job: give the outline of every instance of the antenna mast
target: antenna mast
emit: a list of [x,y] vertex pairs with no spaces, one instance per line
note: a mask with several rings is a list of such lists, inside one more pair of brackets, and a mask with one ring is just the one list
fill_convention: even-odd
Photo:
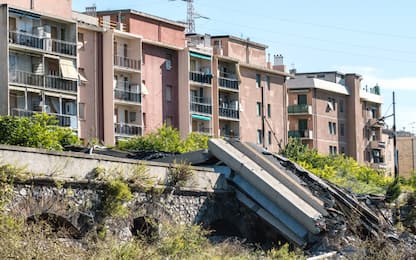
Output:
[[[187,18],[186,22],[187,26],[186,32],[189,33],[194,33],[196,32],[195,25],[195,19],[201,18],[205,19],[209,19],[208,17],[204,16],[201,15],[196,12],[195,11],[193,3],[194,3],[194,0],[183,0],[181,1],[187,2]],[[175,0],[168,0],[171,1],[177,1]]]

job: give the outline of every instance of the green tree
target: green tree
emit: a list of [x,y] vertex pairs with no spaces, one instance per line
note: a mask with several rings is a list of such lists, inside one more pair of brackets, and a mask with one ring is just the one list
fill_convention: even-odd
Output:
[[68,128],[59,127],[57,119],[53,116],[43,113],[41,114],[36,114],[31,117],[22,117],[4,116],[0,117],[0,143],[4,144],[40,148],[52,150],[62,150],[65,145],[80,143],[78,137]]

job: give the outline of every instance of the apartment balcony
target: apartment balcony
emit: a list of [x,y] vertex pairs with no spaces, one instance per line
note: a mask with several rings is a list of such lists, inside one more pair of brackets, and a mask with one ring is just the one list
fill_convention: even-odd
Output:
[[304,139],[312,139],[313,137],[313,131],[311,130],[305,129],[307,130],[292,130],[288,131],[288,137]]
[[122,123],[116,123],[114,124],[115,130],[115,135],[121,137],[127,137],[138,136],[142,136],[142,132],[143,128],[141,125],[132,124]]
[[200,72],[191,72],[193,71],[189,72],[189,78],[191,81],[208,84],[211,84],[212,79],[212,75],[211,74],[207,74]]
[[45,87],[50,89],[67,91],[76,93],[77,91],[77,81],[69,80],[63,78],[59,76],[48,75],[47,77],[46,75],[46,83]]
[[36,74],[29,72],[17,70],[13,71],[9,71],[9,82],[11,82],[19,84],[43,87],[44,83],[44,76],[42,75]]
[[310,105],[304,104],[300,104],[302,105],[289,105],[288,108],[288,114],[312,114],[312,106]]
[[371,149],[384,149],[385,147],[385,142],[379,141],[370,141],[368,145],[368,148]]
[[[78,126],[77,120],[77,116],[75,115],[58,114],[54,113],[48,113],[48,115],[55,116],[58,121],[58,126],[64,127],[68,127],[73,129],[77,129],[77,124]],[[26,109],[11,108],[11,116],[24,117],[30,117],[38,113],[43,113],[39,111],[24,110]]]
[[131,102],[139,104],[141,104],[141,93],[135,92],[126,91],[122,89],[115,89],[114,92],[114,98],[117,100],[125,101],[127,102]]
[[22,46],[33,48],[45,51],[68,55],[72,56],[76,56],[77,44],[72,42],[49,38],[40,37],[36,35],[23,32],[9,31],[9,43],[16,44]]
[[239,82],[236,78],[236,75],[230,73],[226,73],[222,72],[221,74],[220,72],[219,82],[219,86],[222,87],[233,90],[238,90],[239,88]]
[[141,62],[140,60],[132,59],[127,57],[117,56],[119,55],[114,55],[114,65],[120,67],[133,70],[140,70],[141,68]]
[[378,162],[380,163],[372,163],[370,164],[371,168],[378,170],[383,170],[387,169],[387,164],[383,162]]
[[192,132],[201,134],[206,135],[212,135],[212,128],[206,127],[199,127],[197,128],[192,130]]
[[230,118],[235,119],[239,119],[239,111],[236,109],[228,108],[224,108],[220,107],[219,110],[219,116],[222,117]]
[[221,132],[220,135],[222,137],[234,139],[240,139],[240,137],[238,133],[237,134],[230,131],[226,132]]
[[383,127],[384,123],[379,119],[376,118],[372,118],[368,120],[368,126],[372,128],[378,128],[378,129]]
[[208,114],[212,114],[212,109],[211,100],[210,98],[200,97],[191,97],[190,108],[191,111],[194,112]]

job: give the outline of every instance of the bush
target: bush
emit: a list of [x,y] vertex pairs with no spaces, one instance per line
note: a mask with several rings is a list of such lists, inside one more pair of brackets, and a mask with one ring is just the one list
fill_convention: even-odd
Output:
[[123,150],[144,151],[159,151],[177,153],[182,153],[197,150],[203,149],[207,149],[208,145],[209,136],[199,134],[195,133],[191,133],[185,140],[181,140],[180,135],[178,130],[170,126],[163,125],[162,127],[158,128],[155,133],[149,133],[144,136],[140,137],[133,138],[126,141],[123,141],[118,144],[119,149]]
[[133,197],[133,196],[128,185],[122,181],[117,179],[107,183],[107,186],[103,203],[104,205],[104,211],[107,215],[115,217],[122,217],[126,216],[129,212],[127,207],[126,207],[125,203],[129,202]]
[[385,177],[383,172],[361,165],[351,158],[343,155],[328,155],[328,156],[320,154],[315,149],[310,149],[303,145],[299,139],[289,139],[288,144],[282,149],[281,154],[286,157],[296,162],[300,165],[314,174],[342,187],[349,189],[357,193],[362,193],[383,194],[387,190],[387,186],[393,181],[390,177]]
[[168,183],[166,183],[170,186],[183,186],[193,175],[193,171],[191,165],[186,163],[177,163],[175,160],[173,164],[170,168],[168,174]]
[[55,117],[44,113],[42,114],[36,114],[31,117],[22,117],[4,116],[0,117],[0,143],[5,144],[47,149],[50,150],[62,150],[64,145],[78,144],[80,139],[68,128],[59,127],[57,124],[58,122]]

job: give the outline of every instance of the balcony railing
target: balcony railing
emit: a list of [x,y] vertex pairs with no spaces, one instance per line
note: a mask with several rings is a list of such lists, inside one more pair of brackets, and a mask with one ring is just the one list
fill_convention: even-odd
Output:
[[221,87],[237,90],[239,89],[239,82],[236,78],[236,75],[231,73],[220,72],[219,82],[219,86]]
[[292,130],[288,131],[288,137],[296,138],[300,138],[311,139],[312,137],[312,130]]
[[114,95],[115,99],[131,102],[137,103],[140,104],[141,102],[141,95],[140,93],[127,91],[120,89],[115,89],[114,91]]
[[219,111],[219,116],[224,117],[232,118],[235,119],[239,119],[239,111],[235,109],[227,108],[221,108],[220,106]]
[[212,76],[211,74],[207,74],[200,72],[191,72],[193,71],[189,72],[189,76],[190,80],[195,81],[193,82],[198,82],[202,83],[211,84]]
[[[77,129],[77,116],[75,115],[68,115],[62,114],[48,113],[49,115],[54,116],[55,116],[58,121],[58,125],[62,127],[69,127],[75,129]],[[38,113],[43,113],[40,111],[34,111],[16,108],[12,108],[11,110],[11,114],[12,116],[25,117],[30,117]]]
[[114,65],[117,66],[135,70],[140,70],[141,66],[140,60],[133,59],[116,55],[114,55]]
[[10,43],[16,44],[20,45],[52,52],[64,54],[72,56],[76,56],[76,51],[77,47],[76,43],[56,39],[48,38],[42,38],[36,35],[31,34],[23,32],[9,31],[9,39]]
[[37,86],[43,87],[44,82],[43,81],[43,75],[35,74],[30,72],[15,70],[11,71],[9,71],[9,81],[15,83],[28,85]]
[[47,44],[47,41],[51,41],[52,45],[52,51],[55,52],[72,56],[76,56],[77,43],[74,43],[61,40],[53,39],[44,39],[46,42]]
[[200,127],[194,130],[193,131],[193,132],[202,134],[207,135],[211,135],[212,133],[212,128],[206,127]]
[[212,110],[211,99],[209,98],[203,97],[199,97],[191,96],[191,98],[190,107],[191,111],[195,112],[208,114],[212,114]]
[[306,104],[301,104],[299,105],[292,105],[288,106],[288,114],[310,114],[312,113],[311,108],[311,106]]
[[142,126],[134,124],[120,123],[116,123],[114,124],[115,130],[115,134],[119,136],[126,136],[124,137],[133,136],[141,136],[142,134]]
[[49,75],[47,76],[46,77],[46,88],[61,90],[73,92],[77,92],[77,81],[73,81],[61,78],[62,77]]

